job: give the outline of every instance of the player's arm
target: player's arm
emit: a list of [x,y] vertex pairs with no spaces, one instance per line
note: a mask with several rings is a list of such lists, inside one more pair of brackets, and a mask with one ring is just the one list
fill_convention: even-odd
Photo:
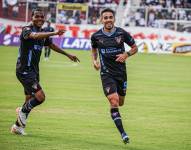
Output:
[[75,62],[80,62],[80,60],[74,55],[68,53],[63,50],[59,47],[53,43],[52,42],[49,46],[51,49],[58,53],[62,54],[66,56],[71,60]]
[[93,46],[91,51],[92,53],[92,57],[93,65],[96,70],[99,70],[100,69],[100,65],[98,60],[97,59],[98,57],[97,48],[93,48]]
[[28,36],[28,38],[35,39],[42,39],[47,38],[51,36],[57,35],[61,36],[62,35],[65,33],[65,30],[57,30],[59,31],[49,32],[31,32]]
[[121,63],[125,62],[126,59],[131,56],[137,53],[138,52],[138,48],[137,48],[136,44],[134,44],[130,47],[132,48],[127,52],[122,53],[124,54],[119,54],[115,56],[117,57],[116,60],[117,62],[121,62]]
[[137,53],[138,52],[138,48],[136,44],[134,44],[131,46],[131,50],[125,53],[129,56],[127,57],[129,57]]
[[100,68],[100,64],[98,60],[97,61],[98,57],[97,42],[95,41],[97,41],[94,35],[92,35],[91,38],[91,42],[92,50],[91,48],[92,59],[93,65],[96,70],[99,70]]

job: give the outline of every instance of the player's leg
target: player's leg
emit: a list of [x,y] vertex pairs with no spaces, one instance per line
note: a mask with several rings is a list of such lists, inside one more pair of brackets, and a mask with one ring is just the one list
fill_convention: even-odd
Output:
[[119,110],[118,105],[119,107],[119,96],[116,91],[115,93],[113,93],[107,96],[108,101],[109,100],[111,108],[110,110],[111,116],[117,128],[121,135],[122,139],[123,140],[125,144],[129,142],[129,138],[124,130],[121,116]]
[[[25,130],[24,132],[24,127],[23,127],[19,124],[18,119],[17,119],[15,123],[15,124],[12,125],[11,129],[11,133],[22,135],[26,135]],[[33,96],[28,94],[26,90],[24,91],[25,93],[25,100],[24,104],[28,102]],[[17,107],[16,110],[16,114],[18,117],[19,113],[19,112],[21,108],[19,107]]]
[[51,50],[48,46],[48,52],[47,56],[49,59],[51,51]]
[[125,76],[124,78],[123,78],[116,80],[117,84],[117,92],[119,96],[119,106],[123,106],[124,104],[126,94],[127,86],[127,81]]
[[126,96],[123,96],[119,95],[119,106],[123,106],[124,105],[125,97]]
[[26,100],[20,110],[19,108],[18,119],[18,124],[19,122],[20,126],[25,127],[27,118],[31,110],[35,107],[41,104],[45,99],[45,95],[39,83],[39,76],[37,74],[33,73],[32,72],[29,76],[21,75],[22,76],[18,78],[19,80],[22,84],[26,92],[24,93],[29,96],[26,96]]
[[42,89],[41,88],[35,92],[35,96],[30,99],[25,103],[24,103],[22,107],[19,111],[19,114],[18,121],[21,126],[25,127],[28,116],[32,109],[37,106],[43,103],[45,99],[45,95]]
[[48,56],[48,49],[46,45],[44,48],[45,52],[44,53],[44,57],[47,58]]
[[[119,98],[119,106],[123,106],[124,104],[126,92],[127,84],[126,78],[119,80],[116,81],[117,85],[117,91]],[[122,140],[123,140],[125,144],[128,143],[129,143],[129,138],[125,131],[120,135],[122,136]]]
[[[111,79],[113,78],[107,77],[102,77],[102,82],[104,93],[106,96],[110,104],[110,109],[111,117],[113,120],[116,126],[122,137],[122,139],[124,135],[126,135],[125,131],[124,130],[121,117],[118,106],[119,106],[119,96],[117,92],[117,86],[115,80]],[[127,143],[126,141],[125,143]]]

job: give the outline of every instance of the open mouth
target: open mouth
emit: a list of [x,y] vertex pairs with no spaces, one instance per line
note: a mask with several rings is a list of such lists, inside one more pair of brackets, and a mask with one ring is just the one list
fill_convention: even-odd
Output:
[[107,23],[106,26],[110,28],[114,26],[113,25],[112,23]]
[[43,25],[44,22],[42,21],[38,21],[38,25]]

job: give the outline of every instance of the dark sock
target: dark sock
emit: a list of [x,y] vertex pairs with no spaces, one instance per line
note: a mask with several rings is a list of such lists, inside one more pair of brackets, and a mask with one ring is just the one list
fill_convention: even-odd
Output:
[[15,123],[16,125],[16,126],[20,127],[20,124],[19,124],[17,119]]
[[41,104],[43,102],[39,102],[36,98],[31,98],[30,100],[25,103],[22,107],[22,112],[27,113],[27,116],[33,108]]
[[121,134],[125,132],[123,128],[121,117],[119,112],[118,108],[111,108],[111,112],[110,110],[111,114],[111,116],[116,126],[120,133]]

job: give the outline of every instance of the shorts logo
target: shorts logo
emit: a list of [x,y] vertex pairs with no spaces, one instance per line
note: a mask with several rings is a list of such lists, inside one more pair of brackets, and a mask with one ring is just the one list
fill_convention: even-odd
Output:
[[106,87],[107,94],[108,92],[109,94],[110,88],[111,87]]
[[32,89],[33,87],[36,91],[37,89],[37,83],[35,83],[32,85]]

